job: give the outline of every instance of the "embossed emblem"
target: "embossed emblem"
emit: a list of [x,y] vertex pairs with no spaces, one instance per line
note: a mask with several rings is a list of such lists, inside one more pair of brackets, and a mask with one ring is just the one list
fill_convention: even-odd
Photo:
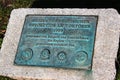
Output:
[[86,61],[88,57],[87,58],[87,53],[84,51],[80,51],[76,53],[76,57],[75,61],[78,63],[80,63],[80,64],[85,62]]
[[64,52],[60,52],[60,54],[59,52],[57,56],[59,60],[65,60],[66,58],[66,53]]
[[33,54],[32,49],[28,48],[29,49],[25,49],[22,53],[21,52],[23,60],[28,60],[32,58]]
[[45,49],[41,52],[40,57],[42,60],[45,60],[50,58],[50,51],[47,49]]

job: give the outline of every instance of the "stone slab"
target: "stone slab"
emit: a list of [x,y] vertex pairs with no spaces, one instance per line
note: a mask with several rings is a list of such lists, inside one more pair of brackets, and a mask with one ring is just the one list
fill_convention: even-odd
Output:
[[[32,9],[28,8],[28,9],[21,8],[19,9],[14,9],[11,14],[9,22],[5,36],[0,53],[0,75],[8,76],[16,79],[20,79],[20,80],[24,78],[31,79],[50,80],[114,80],[116,74],[115,63],[115,59],[117,54],[119,38],[120,27],[119,24],[120,26],[119,20],[120,22],[120,17],[116,10],[112,9],[66,9]],[[93,59],[92,70],[88,71],[89,70],[79,70],[71,69],[53,68],[40,67],[26,66],[18,66],[14,65],[14,61],[17,49],[18,44],[23,26],[26,14],[27,15],[29,14],[49,15],[97,15],[99,19],[98,20],[97,30],[95,43]]]

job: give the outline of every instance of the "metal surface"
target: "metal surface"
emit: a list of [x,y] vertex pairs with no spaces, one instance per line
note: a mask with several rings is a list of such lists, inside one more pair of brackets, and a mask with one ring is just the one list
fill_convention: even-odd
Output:
[[85,15],[80,16],[76,15],[77,16],[67,15],[63,16],[53,15],[27,15],[26,18],[19,43],[17,51],[15,58],[14,64],[18,65],[31,66],[37,66],[50,67],[65,68],[84,69],[91,69],[92,65],[92,60],[94,49],[94,45],[96,29],[97,21],[98,17],[96,16],[83,16]]

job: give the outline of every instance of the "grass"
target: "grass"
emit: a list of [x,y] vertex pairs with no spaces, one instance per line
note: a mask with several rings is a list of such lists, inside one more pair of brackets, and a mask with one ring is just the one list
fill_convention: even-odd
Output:
[[8,78],[10,77],[0,76],[0,80],[14,80],[16,79]]
[[0,49],[1,47],[2,42],[6,29],[7,25],[10,15],[10,14],[13,9],[20,8],[24,8],[31,7],[32,4],[34,0],[0,0]]
[[[35,1],[33,0],[0,0],[0,49],[1,47],[1,46],[5,32],[6,32],[6,29],[9,17],[10,17],[10,14],[13,9],[20,8],[26,8],[31,7],[31,4]],[[119,63],[120,59],[119,55],[120,57],[120,48],[118,54],[119,54],[118,57],[117,61],[118,59],[117,63],[118,61],[117,65],[118,63],[117,70],[116,80],[120,80],[120,64]],[[0,80],[15,80],[10,78],[9,77],[1,76],[0,76]]]

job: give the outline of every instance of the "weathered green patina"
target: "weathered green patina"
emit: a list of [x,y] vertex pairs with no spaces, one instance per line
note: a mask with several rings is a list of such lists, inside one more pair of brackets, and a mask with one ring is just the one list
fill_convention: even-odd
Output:
[[94,50],[95,35],[96,31],[98,17],[93,15],[90,16],[84,15],[43,15],[27,15],[25,21],[21,35],[15,59],[14,64],[23,66],[37,66],[50,67],[65,68],[84,69],[91,69],[92,65],[92,61]]

